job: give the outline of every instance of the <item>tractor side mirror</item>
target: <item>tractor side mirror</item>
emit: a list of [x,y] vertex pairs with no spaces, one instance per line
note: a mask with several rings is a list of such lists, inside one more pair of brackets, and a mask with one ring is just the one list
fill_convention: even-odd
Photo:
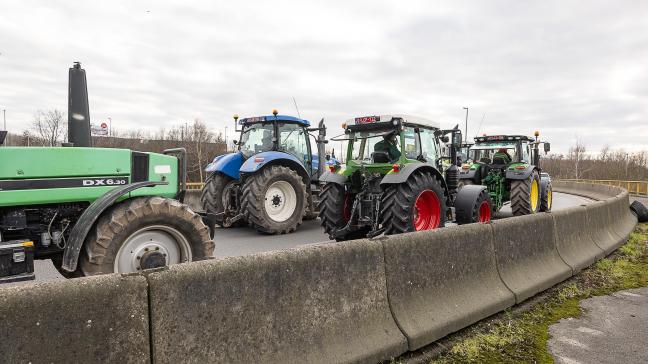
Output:
[[441,139],[442,142],[444,143],[448,143],[449,141],[449,137],[447,136],[443,136]]
[[550,151],[550,143],[546,142],[544,144],[544,152],[547,153]]
[[239,141],[238,143],[238,140],[234,140],[231,142],[235,145],[238,145]]

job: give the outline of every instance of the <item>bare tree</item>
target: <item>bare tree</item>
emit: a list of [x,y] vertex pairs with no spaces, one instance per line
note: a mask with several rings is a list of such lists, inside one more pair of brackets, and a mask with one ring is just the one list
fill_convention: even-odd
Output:
[[37,138],[42,145],[51,146],[55,146],[60,142],[65,140],[66,126],[64,119],[64,115],[60,110],[55,109],[44,111],[39,109],[34,117],[32,128]]
[[573,168],[575,179],[581,179],[585,171],[583,165],[584,161],[588,159],[586,152],[586,147],[578,139],[575,145],[569,148],[568,158],[573,164]]

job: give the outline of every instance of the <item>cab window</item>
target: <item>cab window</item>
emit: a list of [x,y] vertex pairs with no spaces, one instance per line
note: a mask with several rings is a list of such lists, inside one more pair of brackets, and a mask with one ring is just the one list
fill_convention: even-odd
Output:
[[408,159],[416,159],[421,153],[421,149],[418,136],[415,130],[415,128],[411,127],[405,127],[402,134],[403,136],[403,147],[405,154]]
[[278,124],[279,140],[279,150],[289,153],[306,162],[310,160],[308,148],[308,135],[303,127],[297,124],[282,123]]
[[438,149],[437,139],[434,133],[434,130],[426,129],[420,129],[420,134],[422,153],[423,158],[428,162],[433,162],[437,159],[439,154]]

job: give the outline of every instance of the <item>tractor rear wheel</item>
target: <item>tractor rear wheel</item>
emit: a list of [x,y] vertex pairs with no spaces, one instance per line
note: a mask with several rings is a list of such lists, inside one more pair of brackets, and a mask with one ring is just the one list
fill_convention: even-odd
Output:
[[265,168],[261,171],[245,179],[242,190],[241,209],[249,224],[260,232],[268,234],[281,234],[293,232],[302,223],[308,203],[306,195],[307,191],[302,177],[295,171],[287,167],[275,165]]
[[350,232],[342,236],[335,236],[334,234],[336,231],[345,227],[351,218],[351,213],[354,197],[352,194],[346,192],[344,186],[334,183],[327,183],[323,187],[319,197],[319,202],[318,206],[321,225],[330,238],[340,241],[355,239],[365,237],[369,230],[365,229]]
[[[206,180],[201,195],[201,205],[206,212],[217,214],[223,213],[229,206],[231,202],[229,201],[231,188],[234,188],[238,181],[226,175],[219,173],[212,173]],[[217,224],[225,228],[233,226],[240,226],[245,224],[245,220],[240,220],[232,225],[228,225],[221,219],[217,219]]]
[[540,183],[540,179],[537,171],[533,171],[528,178],[520,180],[511,180],[511,208],[514,216],[519,216],[537,213],[540,209],[541,192]]
[[540,211],[543,212],[550,212],[552,208],[552,185],[550,181],[547,181],[542,190],[541,203],[540,207]]
[[434,229],[445,226],[446,216],[446,201],[443,187],[435,177],[427,173],[415,172],[403,183],[390,185],[384,190],[381,200],[381,223],[386,235],[398,234],[408,232]]
[[143,197],[123,201],[104,213],[97,221],[86,239],[82,249],[79,263],[80,271],[84,276],[112,273],[128,273],[180,263],[204,259],[213,255],[214,243],[210,237],[209,228],[203,223],[202,218],[187,206],[175,200],[158,197]]

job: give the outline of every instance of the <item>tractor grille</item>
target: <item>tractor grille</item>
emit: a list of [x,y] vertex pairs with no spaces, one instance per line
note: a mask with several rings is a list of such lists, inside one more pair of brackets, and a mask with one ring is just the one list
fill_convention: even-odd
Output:
[[149,177],[149,154],[145,153],[137,152],[132,152],[131,182],[131,183],[144,181],[148,181]]

